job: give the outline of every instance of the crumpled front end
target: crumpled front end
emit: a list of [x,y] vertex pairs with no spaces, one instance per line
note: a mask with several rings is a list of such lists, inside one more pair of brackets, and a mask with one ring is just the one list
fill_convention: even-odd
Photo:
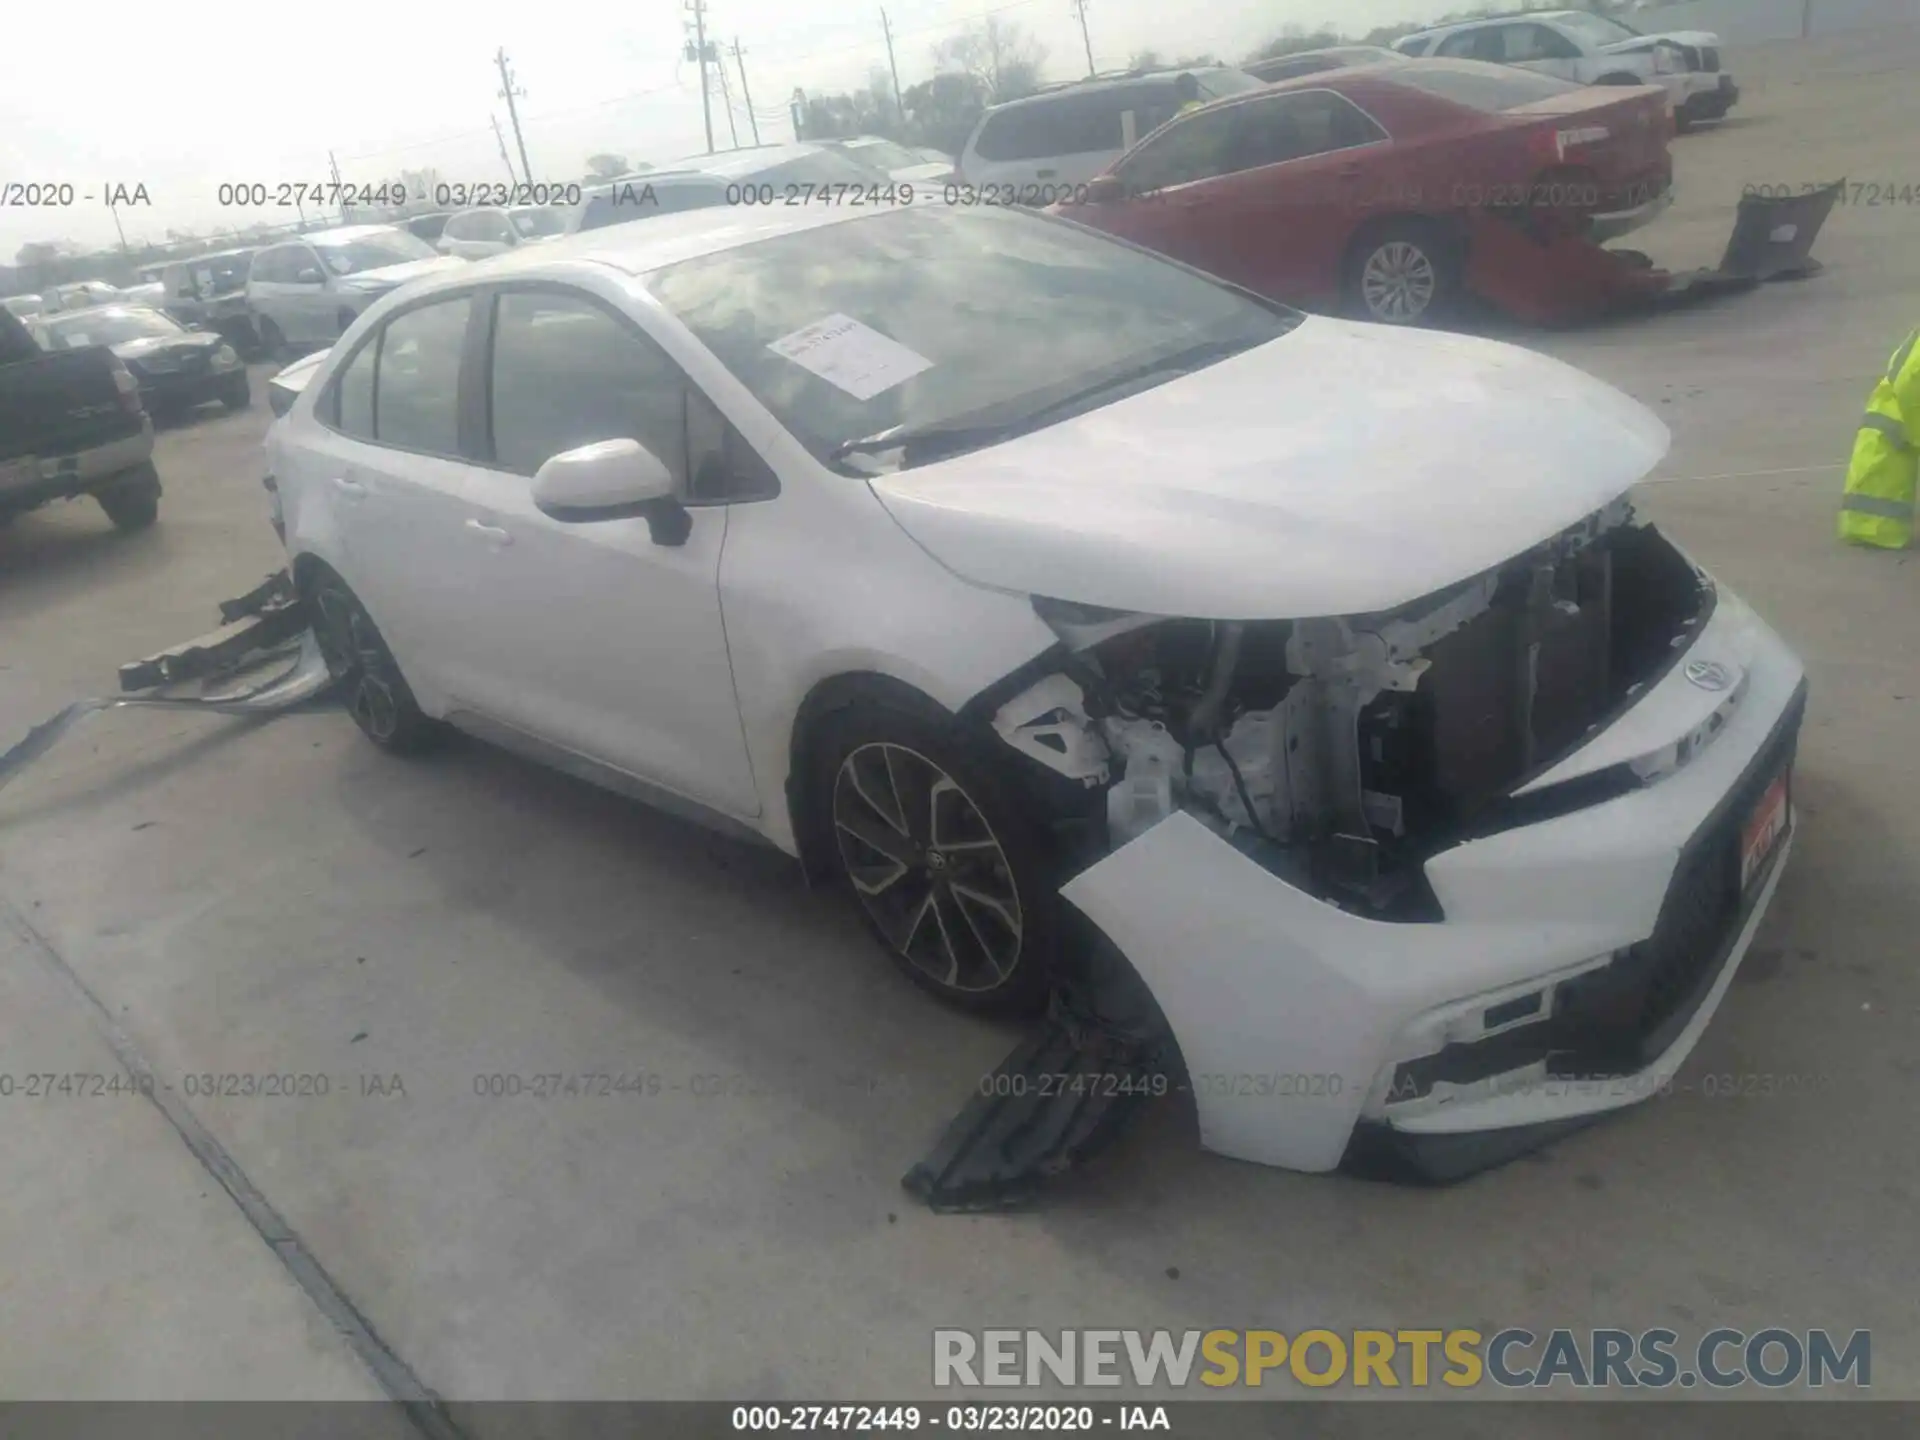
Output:
[[1104,826],[1105,848],[1061,890],[1143,982],[1175,1043],[1209,1149],[1310,1172],[1341,1165],[1453,1179],[1660,1090],[1708,1022],[1770,897],[1793,832],[1788,781],[1805,693],[1802,668],[1778,638],[1621,501],[1493,571],[1386,615],[1240,623],[1158,619],[1035,601],[1064,642],[1058,667],[998,707],[994,723],[1006,744],[1080,787]]

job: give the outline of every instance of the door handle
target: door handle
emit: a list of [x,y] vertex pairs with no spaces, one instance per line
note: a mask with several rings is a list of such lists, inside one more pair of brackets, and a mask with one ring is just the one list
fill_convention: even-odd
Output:
[[465,520],[465,528],[485,539],[496,548],[511,544],[512,534],[504,528],[486,524],[476,519]]
[[356,501],[364,499],[368,492],[366,487],[361,483],[342,477],[335,477],[332,482],[334,488],[345,497]]

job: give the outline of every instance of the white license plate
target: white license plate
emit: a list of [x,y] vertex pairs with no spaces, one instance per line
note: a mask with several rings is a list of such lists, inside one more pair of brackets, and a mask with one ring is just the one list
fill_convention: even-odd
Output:
[[1740,884],[1743,895],[1755,876],[1762,872],[1787,827],[1789,808],[1789,771],[1783,771],[1768,787],[1749,815],[1741,831],[1740,850]]

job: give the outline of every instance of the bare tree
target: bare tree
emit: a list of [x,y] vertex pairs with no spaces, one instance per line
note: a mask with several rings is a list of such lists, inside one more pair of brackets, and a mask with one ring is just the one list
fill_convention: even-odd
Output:
[[1015,25],[990,15],[980,23],[935,45],[933,55],[940,67],[960,70],[974,77],[996,102],[1017,97],[1037,89],[1046,52],[1043,46]]

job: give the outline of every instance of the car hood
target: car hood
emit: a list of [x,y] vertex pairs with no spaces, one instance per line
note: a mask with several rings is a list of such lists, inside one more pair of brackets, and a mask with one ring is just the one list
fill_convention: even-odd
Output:
[[1671,436],[1655,414],[1614,388],[1554,359],[1491,340],[1312,318],[1265,346],[1002,445],[867,482],[902,528],[944,566],[978,584],[1128,611],[1201,618],[1253,620],[1368,613],[1395,607],[1492,568],[1582,519],[1623,493],[1665,456]]
[[459,257],[440,255],[357,272],[341,278],[340,282],[344,288],[369,291],[390,289],[415,279],[469,263]]
[[149,337],[122,342],[111,346],[112,353],[124,361],[137,361],[160,352],[198,349],[211,350],[224,343],[224,338],[216,334],[190,334],[185,335]]

